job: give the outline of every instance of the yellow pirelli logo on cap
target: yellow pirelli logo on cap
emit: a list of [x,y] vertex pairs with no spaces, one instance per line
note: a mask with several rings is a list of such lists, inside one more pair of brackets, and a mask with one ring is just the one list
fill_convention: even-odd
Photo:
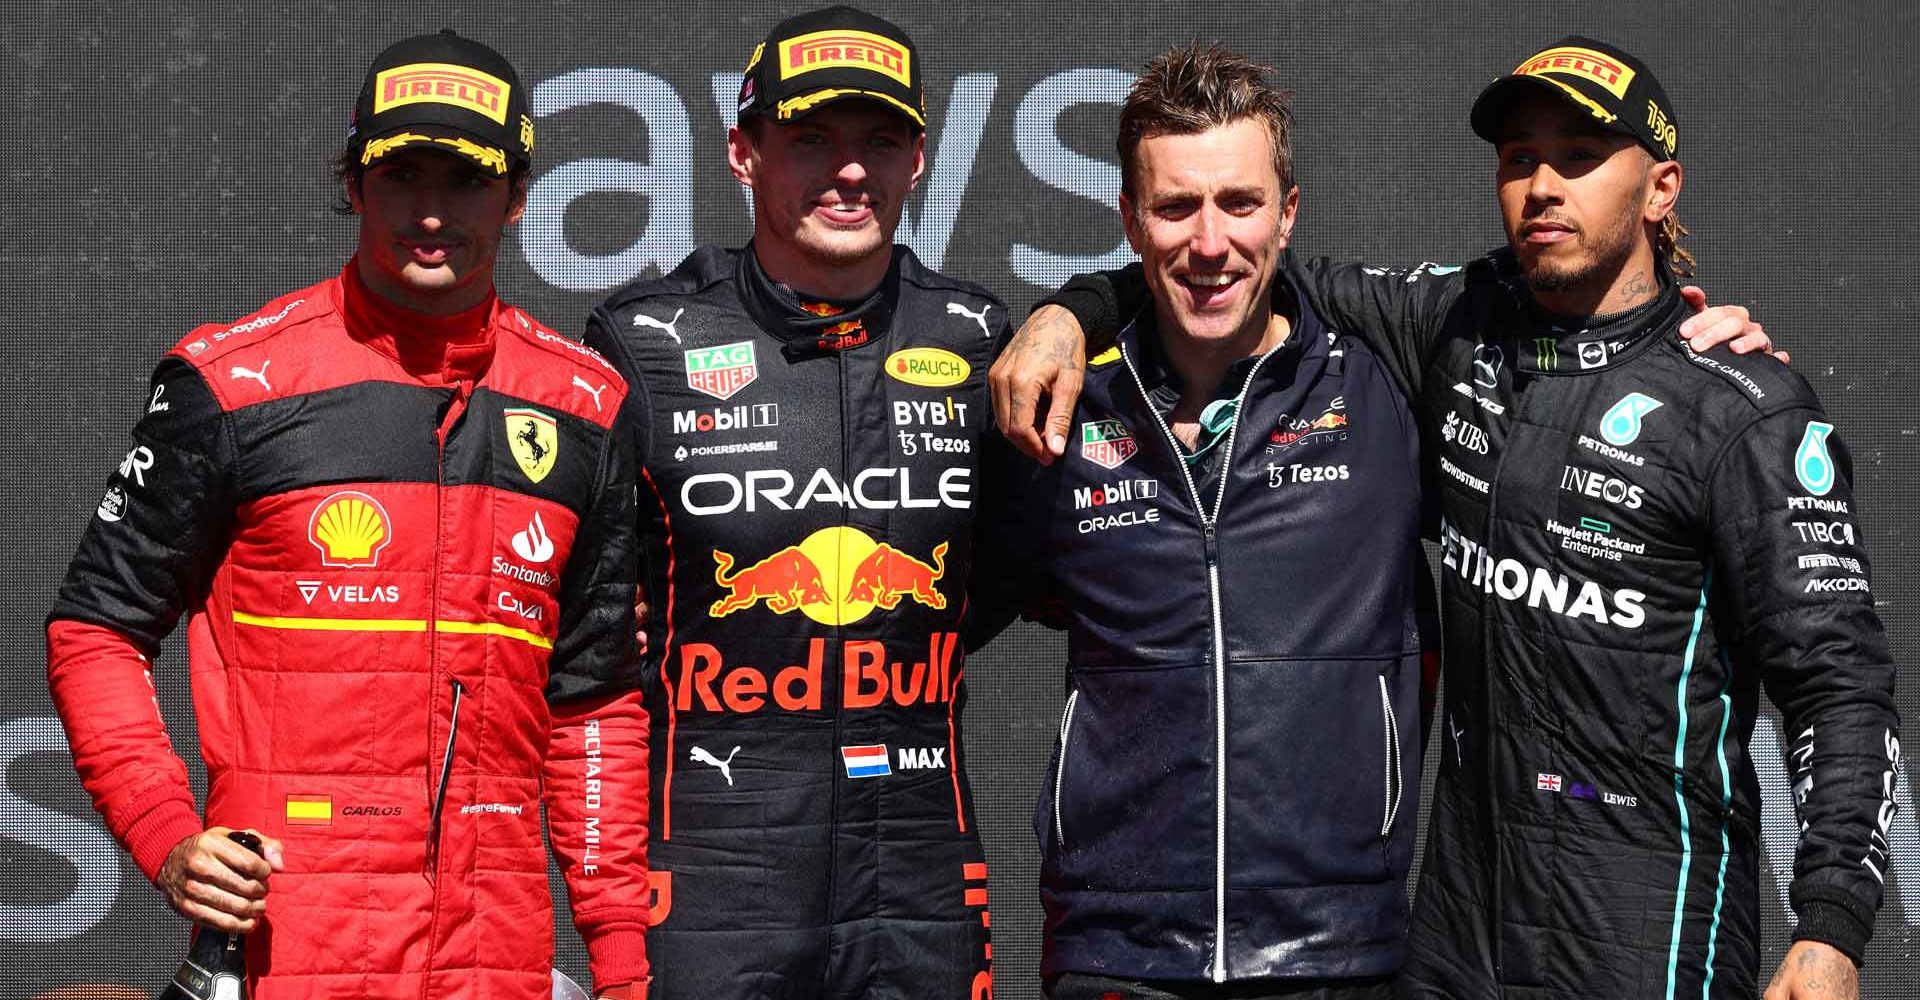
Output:
[[1626,91],[1635,75],[1635,71],[1618,61],[1592,49],[1568,46],[1549,49],[1527,59],[1514,69],[1513,75],[1537,75],[1557,74],[1590,80],[1598,83],[1619,99],[1624,99]]
[[504,81],[487,73],[468,67],[441,63],[416,63],[381,71],[376,76],[374,111],[377,115],[398,107],[420,103],[438,103],[466,109],[489,118],[499,124],[505,124],[511,87]]
[[911,86],[911,55],[905,47],[876,34],[850,29],[835,29],[810,33],[779,42],[780,79],[785,80],[810,71],[833,68],[848,68],[872,71],[893,79],[903,86]]
[[286,822],[290,825],[330,825],[332,817],[332,806],[331,797],[327,795],[287,795],[286,800]]

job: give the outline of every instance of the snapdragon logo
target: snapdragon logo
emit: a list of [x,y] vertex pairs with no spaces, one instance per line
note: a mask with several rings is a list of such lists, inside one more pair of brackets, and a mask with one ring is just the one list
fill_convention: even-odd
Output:
[[1466,536],[1445,520],[1442,525],[1443,566],[1457,573],[1470,584],[1506,600],[1559,615],[1627,629],[1639,628],[1645,621],[1643,592],[1623,587],[1610,593],[1597,582],[1578,580],[1512,559],[1495,557],[1476,541]]

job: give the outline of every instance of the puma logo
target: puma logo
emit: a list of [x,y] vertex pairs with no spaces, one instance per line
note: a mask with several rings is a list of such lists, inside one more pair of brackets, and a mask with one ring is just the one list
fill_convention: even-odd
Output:
[[672,318],[663,322],[644,314],[636,313],[633,322],[636,327],[651,327],[661,330],[674,340],[676,344],[683,344],[676,330],[677,321],[684,312],[684,308],[676,310]]
[[959,302],[949,302],[946,306],[946,312],[950,315],[963,315],[975,321],[985,337],[991,338],[991,333],[988,328],[985,319],[987,313],[991,308],[991,304],[983,306],[977,313],[969,310]]
[[733,779],[731,774],[730,763],[741,747],[736,745],[724,760],[718,759],[702,747],[696,746],[691,747],[690,760],[711,765],[719,769],[730,788],[733,784]]
[[594,398],[597,413],[602,409],[600,394],[608,386],[604,383],[596,389],[576,373],[571,380],[573,385],[589,393]]
[[259,382],[267,392],[272,392],[273,390],[266,377],[266,371],[270,363],[270,359],[264,361],[258,371],[251,370],[239,365],[235,365],[230,368],[230,379],[251,379]]

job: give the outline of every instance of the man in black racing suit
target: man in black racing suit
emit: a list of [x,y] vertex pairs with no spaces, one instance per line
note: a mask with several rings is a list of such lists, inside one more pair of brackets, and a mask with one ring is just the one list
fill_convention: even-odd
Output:
[[1500,146],[1500,195],[1511,246],[1461,268],[1384,269],[1313,262],[1299,280],[1320,313],[1376,342],[1411,385],[1440,501],[1446,672],[1442,761],[1403,978],[1410,995],[1460,997],[1751,997],[1757,993],[1759,788],[1748,748],[1762,686],[1783,715],[1802,835],[1789,899],[1799,922],[1767,998],[1851,996],[1881,896],[1899,755],[1892,661],[1875,611],[1851,493],[1849,457],[1807,383],[1768,357],[1695,352],[1673,335],[1685,315],[1670,265],[1690,261],[1668,220],[1680,188],[1675,117],[1662,89],[1639,61],[1603,43],[1572,37],[1530,58],[1483,93],[1472,116],[1477,133]]
[[[991,995],[985,868],[960,758],[964,662],[961,640],[982,436],[993,432],[983,377],[1005,326],[1005,307],[981,288],[936,274],[891,241],[903,200],[920,173],[924,114],[917,56],[897,26],[850,8],[827,8],[782,22],[748,65],[740,127],[728,136],[735,175],[754,189],[755,239],[743,250],[700,249],[669,275],[623,287],[590,317],[586,339],[628,376],[644,472],[640,493],[646,595],[653,611],[646,641],[660,660],[660,683],[648,696],[654,738],[652,997],[979,999]],[[783,79],[784,68],[805,58],[813,68]],[[827,36],[840,48],[811,49]]]

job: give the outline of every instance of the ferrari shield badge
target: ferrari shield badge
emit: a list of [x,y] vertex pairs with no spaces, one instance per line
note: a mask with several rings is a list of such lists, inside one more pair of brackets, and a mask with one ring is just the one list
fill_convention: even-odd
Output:
[[558,443],[557,426],[554,417],[533,409],[506,409],[504,413],[510,451],[520,469],[532,483],[541,483],[552,470],[557,457]]

